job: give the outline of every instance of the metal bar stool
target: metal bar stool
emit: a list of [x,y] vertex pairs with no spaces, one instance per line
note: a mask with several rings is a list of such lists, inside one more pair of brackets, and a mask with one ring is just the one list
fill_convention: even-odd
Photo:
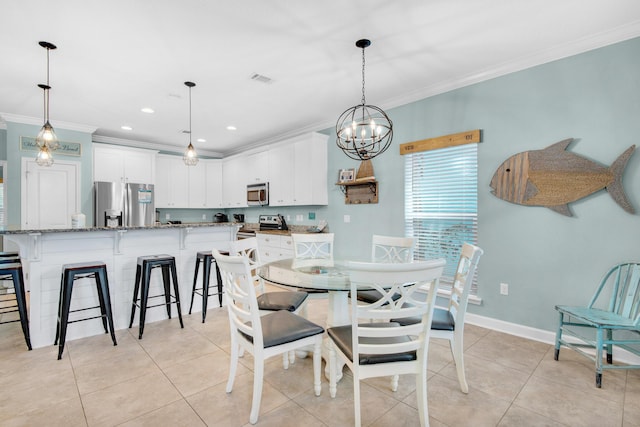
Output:
[[[133,325],[136,307],[140,307],[139,326],[139,339],[141,339],[143,334],[145,322],[146,310],[149,308],[165,305],[169,319],[171,319],[171,304],[176,303],[181,328],[184,328],[181,311],[178,282],[176,268],[175,257],[164,254],[159,255],[141,256],[137,259],[136,277],[133,296],[131,316],[129,328]],[[154,268],[161,268],[164,288],[164,294],[150,296],[149,293],[151,273]],[[165,300],[164,304],[148,305],[148,299],[165,296]],[[171,294],[170,283],[173,280],[174,295]],[[138,298],[138,292],[140,292],[140,298]]]
[[[67,264],[62,266],[62,271],[58,317],[56,335],[54,345],[59,345],[58,356],[59,361],[62,356],[66,339],[67,326],[70,323],[100,318],[102,321],[105,333],[110,333],[114,346],[117,345],[114,329],[106,264],[99,261]],[[94,279],[98,295],[99,305],[91,307],[70,310],[73,287],[75,281],[84,278],[90,278]],[[69,313],[95,309],[100,308],[100,315],[93,316],[69,321]]]
[[[202,251],[197,253],[190,306],[189,313],[191,315],[195,293],[202,296],[202,321],[204,324],[207,311],[208,297],[218,295],[219,305],[222,308],[222,298],[223,292],[221,275],[218,267],[216,263],[217,292],[209,293],[209,289],[211,266],[215,261],[211,251]],[[202,287],[197,289],[197,281],[200,263],[203,263]],[[221,254],[228,255],[229,251],[222,251]]]
[[[0,324],[17,322],[20,321],[22,329],[28,349],[32,351],[32,346],[30,341],[28,316],[26,299],[24,285],[23,271],[19,253],[15,252],[0,252],[0,280],[5,281],[12,281],[15,292],[15,300],[9,299],[4,299],[0,308],[0,314],[15,312],[19,312],[19,319],[1,321]],[[15,301],[15,305],[3,305]]]

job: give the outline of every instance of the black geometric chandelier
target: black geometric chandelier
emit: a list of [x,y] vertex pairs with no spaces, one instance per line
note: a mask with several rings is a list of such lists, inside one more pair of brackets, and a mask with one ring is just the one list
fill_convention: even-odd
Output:
[[36,159],[36,163],[41,166],[51,166],[53,162],[52,152],[60,147],[57,137],[53,128],[49,121],[49,92],[51,88],[49,84],[49,51],[58,48],[51,43],[44,41],[40,41],[39,45],[47,50],[47,84],[37,84],[44,92],[44,124],[36,137],[36,143],[39,150]]
[[343,112],[338,119],[336,125],[337,145],[349,157],[356,160],[369,160],[384,152],[390,146],[393,135],[393,124],[385,112],[376,106],[366,104],[365,95],[365,48],[371,45],[370,40],[362,39],[356,42],[357,47],[362,49],[362,95],[361,104],[352,107]]

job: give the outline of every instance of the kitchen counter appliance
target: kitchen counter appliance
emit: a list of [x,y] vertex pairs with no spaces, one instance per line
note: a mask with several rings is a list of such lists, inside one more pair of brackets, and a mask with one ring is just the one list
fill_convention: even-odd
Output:
[[229,222],[228,217],[226,214],[222,213],[216,213],[213,217],[215,223],[224,223]]
[[154,192],[154,184],[143,184],[95,181],[94,186],[94,225],[100,227],[141,226],[153,226],[155,221]]
[[275,215],[259,215],[259,230],[263,231],[270,230],[288,230],[288,227],[284,218],[282,215],[277,214]]
[[269,183],[259,183],[257,184],[251,184],[247,185],[247,206],[269,206]]

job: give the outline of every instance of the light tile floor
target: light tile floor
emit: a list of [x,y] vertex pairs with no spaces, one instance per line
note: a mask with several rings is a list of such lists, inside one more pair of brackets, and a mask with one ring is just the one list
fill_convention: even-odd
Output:
[[[117,331],[118,346],[113,346],[107,334],[68,342],[62,360],[57,360],[54,346],[27,351],[18,323],[0,325],[0,426],[247,426],[252,389],[252,357],[246,353],[239,368],[233,393],[225,394],[229,357],[228,319],[225,309],[215,308],[209,310],[206,323],[201,323],[200,313],[185,317],[185,329],[180,329],[177,319],[147,324],[142,341],[137,339],[137,329]],[[548,345],[468,325],[465,331],[465,363],[470,390],[467,396],[460,391],[447,342],[433,339],[430,347],[428,393],[431,426],[613,426],[640,427],[640,371],[606,371],[602,389],[595,389],[592,364],[570,350],[562,349],[560,362],[553,361],[553,348]],[[327,382],[323,376],[322,396],[313,395],[311,359],[299,359],[286,371],[282,369],[281,359],[277,357],[267,361],[260,417],[257,426],[353,426],[352,377],[346,368],[335,399],[330,399]],[[418,426],[414,378],[401,376],[398,392],[390,392],[388,378],[365,380],[361,386],[363,426]],[[327,309],[326,300],[312,300],[309,309],[309,318],[323,324]]]

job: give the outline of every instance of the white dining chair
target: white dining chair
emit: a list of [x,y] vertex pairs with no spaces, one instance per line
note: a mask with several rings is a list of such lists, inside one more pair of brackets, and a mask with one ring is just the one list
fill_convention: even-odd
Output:
[[229,248],[230,255],[241,255],[247,258],[249,264],[251,269],[253,282],[256,287],[258,296],[258,306],[261,311],[270,311],[285,310],[298,313],[302,310],[307,298],[308,294],[303,291],[291,292],[293,291],[273,291],[265,292],[264,281],[258,274],[258,270],[261,265],[260,255],[256,237],[232,241],[229,243]]
[[415,241],[414,237],[398,237],[392,236],[372,235],[372,251],[371,262],[394,263],[412,262],[414,253]]
[[329,260],[333,261],[334,237],[334,233],[291,233],[294,249],[294,258],[298,261],[308,260],[311,266],[315,260],[316,261]]
[[[412,262],[414,253],[415,239],[411,237],[396,237],[392,236],[372,235],[372,248],[371,261],[381,263],[401,263]],[[364,303],[372,303],[378,300],[381,296],[377,291],[371,290],[366,291],[358,291],[357,296],[358,300]]]
[[[333,255],[334,245],[334,233],[291,233],[294,249],[294,257],[293,264],[296,268],[333,266],[334,259]],[[309,291],[309,299],[324,299],[328,298],[328,292],[324,291]],[[300,313],[306,317],[308,316],[306,305]]]
[[[442,259],[409,263],[374,263],[348,262],[351,298],[351,325],[328,328],[327,332],[331,340],[330,353],[330,395],[335,398],[336,390],[338,359],[352,370],[354,400],[355,426],[361,426],[360,403],[360,381],[367,378],[405,374],[415,374],[417,403],[421,426],[429,425],[427,395],[427,363],[430,329],[439,279],[447,262]],[[382,294],[382,298],[371,304],[358,304],[355,294],[363,287],[374,289]],[[398,317],[408,317],[419,316],[422,321],[404,326],[389,320]],[[427,299],[418,291],[424,286],[430,286]],[[360,322],[364,319],[373,319],[372,323]],[[395,294],[401,295],[395,300],[391,297]]]
[[[456,368],[460,388],[463,393],[468,393],[468,386],[465,375],[463,346],[464,328],[464,322],[468,304],[468,300],[476,269],[483,251],[481,248],[464,242],[462,248],[453,281],[451,293],[446,307],[436,307],[434,311],[434,318],[431,326],[432,330],[431,337],[448,340]],[[419,318],[393,319],[402,324],[408,324],[418,322]]]
[[313,382],[315,395],[319,396],[321,392],[321,347],[324,328],[300,316],[285,310],[275,311],[262,316],[259,309],[250,265],[247,256],[226,256],[213,249],[212,253],[220,270],[224,286],[230,325],[231,341],[231,351],[229,375],[226,387],[227,394],[232,392],[241,349],[253,353],[254,363],[253,395],[249,422],[254,425],[258,420],[263,384],[265,360],[276,355],[285,355],[301,347],[313,349]]

